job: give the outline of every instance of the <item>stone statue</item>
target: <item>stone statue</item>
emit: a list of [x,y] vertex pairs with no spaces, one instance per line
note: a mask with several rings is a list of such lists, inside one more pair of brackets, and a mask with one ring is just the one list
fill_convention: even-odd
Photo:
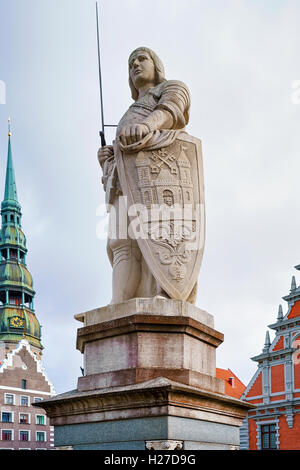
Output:
[[[166,80],[162,62],[150,48],[140,47],[132,52],[129,58],[129,82],[134,102],[119,122],[114,145],[102,147],[98,153],[98,159],[103,171],[103,183],[110,214],[111,223],[115,226],[108,238],[107,249],[109,258],[113,268],[113,289],[112,303],[117,303],[136,297],[150,297],[159,296],[195,302],[198,275],[201,264],[204,244],[204,193],[201,144],[199,140],[187,134],[185,128],[189,120],[190,96],[188,89],[184,83],[174,80]],[[122,223],[126,228],[126,234],[121,227]]]

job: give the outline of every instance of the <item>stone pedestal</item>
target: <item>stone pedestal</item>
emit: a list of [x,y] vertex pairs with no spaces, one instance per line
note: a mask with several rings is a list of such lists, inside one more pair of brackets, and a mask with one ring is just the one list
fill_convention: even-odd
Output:
[[97,449],[118,450],[162,448],[205,449],[233,449],[239,446],[239,428],[250,406],[245,402],[224,395],[224,382],[216,377],[216,348],[223,340],[223,335],[215,330],[212,316],[189,303],[157,297],[153,299],[139,298],[76,315],[76,319],[83,322],[83,327],[78,329],[77,348],[84,354],[84,377],[79,377],[77,390],[54,397],[41,403],[55,427],[55,446],[71,446],[75,449]]

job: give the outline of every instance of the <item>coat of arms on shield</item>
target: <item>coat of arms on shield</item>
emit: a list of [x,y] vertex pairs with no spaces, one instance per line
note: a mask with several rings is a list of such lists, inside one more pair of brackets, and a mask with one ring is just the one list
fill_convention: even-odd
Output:
[[197,280],[202,260],[204,246],[205,230],[204,191],[201,141],[183,132],[174,141],[171,145],[162,148],[148,149],[143,149],[136,153],[123,153],[117,148],[117,162],[118,172],[123,193],[128,198],[129,234],[132,238],[136,238],[142,253],[152,273],[163,289],[173,298],[186,301]]

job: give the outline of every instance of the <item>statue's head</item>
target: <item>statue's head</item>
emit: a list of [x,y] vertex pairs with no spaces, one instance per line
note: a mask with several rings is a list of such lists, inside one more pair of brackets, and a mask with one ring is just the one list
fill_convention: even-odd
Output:
[[135,86],[131,77],[130,73],[133,61],[140,55],[138,54],[144,54],[149,57],[152,61],[154,66],[154,84],[157,85],[161,83],[166,80],[165,76],[164,67],[161,60],[159,58],[152,50],[146,47],[139,47],[133,51],[130,55],[128,62],[129,70],[129,85],[131,90],[132,98],[136,101],[138,98],[138,90]]

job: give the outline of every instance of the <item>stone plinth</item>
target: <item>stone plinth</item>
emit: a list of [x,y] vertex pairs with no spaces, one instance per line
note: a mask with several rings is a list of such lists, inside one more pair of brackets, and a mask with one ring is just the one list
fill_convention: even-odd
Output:
[[77,347],[84,355],[84,366],[85,376],[78,379],[78,390],[82,391],[114,386],[126,385],[143,382],[161,376],[206,390],[224,393],[224,382],[215,377],[215,354],[216,348],[223,340],[223,335],[213,329],[213,320],[211,315],[185,302],[156,298],[152,299],[135,299],[116,305],[110,305],[75,317],[84,323],[84,327],[78,330],[77,341]]
[[75,449],[130,450],[159,448],[166,445],[170,449],[236,449],[239,444],[239,429],[248,409],[253,407],[246,402],[224,395],[224,382],[216,377],[216,365],[215,354],[217,346],[223,341],[223,335],[214,329],[213,316],[189,303],[157,297],[153,299],[137,299],[93,310],[76,316],[84,325],[78,329],[77,348],[84,354],[84,377],[79,377],[77,389],[41,403],[55,428],[55,446],[64,448],[70,446]]

